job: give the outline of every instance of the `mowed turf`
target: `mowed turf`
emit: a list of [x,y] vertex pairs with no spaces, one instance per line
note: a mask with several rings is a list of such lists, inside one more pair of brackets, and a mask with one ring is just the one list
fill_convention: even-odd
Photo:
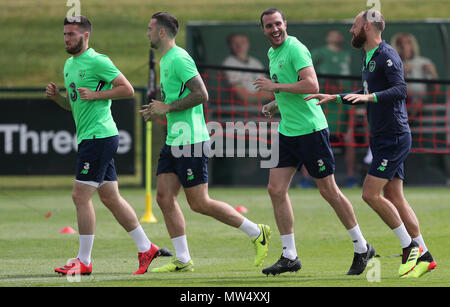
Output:
[[[450,229],[447,224],[450,219],[450,192],[448,188],[406,188],[405,193],[420,219],[423,236],[438,263],[437,270],[418,279],[402,280],[396,277],[401,258],[395,256],[401,252],[397,238],[371,209],[361,200],[361,189],[343,190],[353,204],[361,228],[366,238],[377,250],[379,264],[380,282],[369,282],[365,272],[359,276],[345,276],[353,258],[353,246],[348,234],[330,207],[320,196],[317,190],[290,189],[290,194],[296,219],[295,226],[297,248],[303,267],[299,272],[267,277],[261,273],[262,268],[273,264],[281,254],[281,240],[274,220],[272,207],[266,190],[262,188],[247,189],[225,188],[215,188],[210,190],[211,197],[228,202],[233,206],[242,205],[249,209],[245,216],[258,223],[264,223],[273,227],[268,256],[260,268],[253,267],[254,250],[247,236],[239,230],[225,225],[209,217],[195,213],[189,209],[183,193],[178,198],[186,219],[187,231],[190,250],[195,266],[195,273],[149,273],[137,277],[132,274],[138,267],[137,250],[132,240],[95,196],[94,201],[97,219],[97,225],[93,253],[93,275],[82,276],[80,282],[70,282],[65,278],[53,272],[54,267],[63,265],[78,253],[78,234],[58,234],[61,228],[69,226],[77,230],[76,214],[69,189],[19,190],[0,190],[0,286],[103,286],[190,287],[286,287],[319,286],[450,286],[450,263],[449,254]],[[166,229],[160,209],[155,202],[153,211],[159,222],[150,224],[144,222],[143,227],[151,240],[160,246],[174,250]],[[139,217],[144,213],[145,193],[143,189],[122,189],[122,194],[134,207]],[[151,268],[169,262],[170,257],[160,257],[153,262]],[[375,263],[369,270],[376,269]]]

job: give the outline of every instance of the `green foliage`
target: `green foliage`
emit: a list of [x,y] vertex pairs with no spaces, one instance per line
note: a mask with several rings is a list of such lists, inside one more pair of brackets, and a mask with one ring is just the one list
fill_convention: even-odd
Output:
[[[177,38],[177,43],[181,46],[185,46],[185,31],[186,23],[199,20],[208,21],[234,22],[245,21],[259,22],[259,16],[264,9],[274,5],[274,1],[260,0],[224,0],[220,1],[206,0],[194,0],[187,2],[183,0],[158,1],[154,0],[101,0],[91,1],[81,0],[81,14],[88,16],[93,21],[93,35],[90,45],[99,52],[109,55],[119,68],[135,86],[145,86],[148,78],[147,68],[149,43],[146,34],[147,26],[151,15],[158,11],[167,11],[177,16],[181,24],[180,33]],[[0,86],[44,86],[51,80],[61,84],[63,80],[62,73],[64,61],[68,56],[64,50],[62,22],[70,8],[65,5],[67,1],[41,0],[0,1],[0,44],[2,48],[0,82]],[[313,0],[307,1],[281,0],[276,2],[276,6],[284,11],[288,21],[327,21],[351,19],[360,11],[366,9],[366,0]],[[416,0],[383,0],[381,4],[381,9],[387,20],[422,20],[428,18],[448,18],[450,3],[445,0],[420,1]]]

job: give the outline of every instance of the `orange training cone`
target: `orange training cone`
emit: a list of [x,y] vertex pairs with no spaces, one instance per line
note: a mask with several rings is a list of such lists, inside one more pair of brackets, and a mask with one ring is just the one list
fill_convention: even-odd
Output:
[[246,207],[242,206],[236,206],[235,209],[237,211],[240,213],[247,213],[248,211],[248,209]]
[[63,228],[58,232],[61,233],[65,233],[74,234],[77,232],[74,229],[68,226]]

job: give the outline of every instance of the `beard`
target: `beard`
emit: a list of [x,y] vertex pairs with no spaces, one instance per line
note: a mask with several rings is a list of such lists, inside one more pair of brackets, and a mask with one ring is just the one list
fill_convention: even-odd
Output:
[[363,28],[362,26],[359,32],[355,37],[354,35],[351,42],[352,44],[352,46],[359,49],[360,48],[363,46],[367,39],[366,34]]
[[66,52],[70,54],[74,55],[80,52],[83,48],[84,42],[84,38],[81,36],[79,40],[76,44],[76,45],[71,48],[70,49],[67,45],[66,48]]
[[151,48],[156,49],[156,50],[160,48],[158,47],[162,44],[160,44],[160,40],[158,39],[159,40],[155,41],[150,40],[150,44]]

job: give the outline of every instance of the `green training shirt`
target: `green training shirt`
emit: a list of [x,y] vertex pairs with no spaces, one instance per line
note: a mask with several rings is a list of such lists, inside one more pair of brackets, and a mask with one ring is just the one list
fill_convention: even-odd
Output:
[[111,82],[121,73],[107,56],[97,53],[94,49],[90,48],[78,57],[72,57],[66,60],[64,68],[64,77],[66,90],[70,103],[76,127],[77,140],[78,144],[85,139],[103,138],[118,135],[118,130],[112,116],[110,108],[111,104],[111,99],[105,100],[100,100],[82,101],[76,88],[84,87],[94,91],[101,91],[108,90],[112,88]]
[[[326,119],[321,107],[316,105],[317,99],[306,101],[303,99],[311,94],[295,94],[281,91],[275,94],[275,96],[281,116],[281,121],[279,127],[279,132],[286,136],[296,136],[308,134],[324,129],[328,127]],[[294,83],[299,81],[298,71],[306,67],[313,66],[312,59],[309,51],[296,37],[288,36],[286,40],[282,45],[275,49],[271,47],[268,52],[270,75],[273,82],[280,83]]]
[[[199,74],[194,61],[186,51],[178,46],[174,46],[161,58],[160,65],[160,82],[162,101],[166,104],[179,100],[187,96],[191,91],[185,86],[188,81]],[[170,146],[175,146],[199,143],[203,141],[209,140],[209,134],[205,123],[202,104],[182,111],[166,113],[167,123],[167,133],[166,144]]]

